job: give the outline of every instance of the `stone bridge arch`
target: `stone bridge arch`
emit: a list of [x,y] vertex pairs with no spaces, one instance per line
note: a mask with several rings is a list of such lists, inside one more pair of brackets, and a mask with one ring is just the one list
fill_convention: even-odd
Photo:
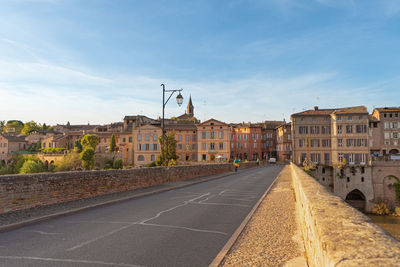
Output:
[[389,149],[389,154],[398,154],[399,152],[399,150],[397,149],[391,149],[390,151]]
[[357,189],[355,189],[350,192],[347,195],[345,199],[346,202],[355,208],[356,208],[361,211],[364,212],[366,207],[366,198],[364,194],[359,190]]

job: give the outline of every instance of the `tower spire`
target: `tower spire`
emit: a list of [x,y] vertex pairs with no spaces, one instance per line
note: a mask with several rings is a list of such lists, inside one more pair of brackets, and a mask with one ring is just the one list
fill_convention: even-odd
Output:
[[192,103],[191,96],[190,94],[190,96],[187,108],[187,114],[193,116],[194,114],[194,107]]

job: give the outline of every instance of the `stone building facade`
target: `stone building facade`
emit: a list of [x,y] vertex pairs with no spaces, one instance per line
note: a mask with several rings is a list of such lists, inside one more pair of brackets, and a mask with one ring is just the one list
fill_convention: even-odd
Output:
[[133,164],[136,166],[144,166],[155,161],[157,157],[161,152],[160,145],[158,141],[158,137],[162,135],[162,130],[158,125],[148,124],[145,124],[133,127],[132,135],[134,139],[133,140]]
[[291,128],[291,123],[286,123],[281,125],[276,128],[277,140],[277,160],[280,162],[289,162],[292,158],[292,149]]
[[368,129],[369,121],[369,115],[366,107],[362,106],[357,107],[330,109],[320,109],[316,106],[314,110],[308,110],[300,113],[292,114],[292,130],[293,152],[293,161],[300,166],[307,159],[316,164],[322,164],[335,166],[345,161],[350,164],[368,165],[369,161],[369,133]]
[[25,136],[18,136],[6,134],[0,134],[0,161],[2,164],[6,164],[10,157],[14,154],[21,150],[26,150],[28,146],[28,145],[25,139]]
[[371,144],[371,149],[377,156],[394,155],[400,153],[400,107],[385,107],[383,108],[375,108],[371,116],[370,130],[372,139]]
[[232,124],[230,129],[231,131],[230,152],[231,154],[230,158],[232,160],[236,158],[242,160],[253,160],[262,159],[262,150],[263,146],[262,137],[262,124],[243,123],[237,124]]
[[230,152],[230,148],[231,130],[229,125],[223,122],[213,119],[211,119],[204,122],[197,124],[198,155],[198,161],[206,162],[221,161],[225,161],[229,160],[231,154]]

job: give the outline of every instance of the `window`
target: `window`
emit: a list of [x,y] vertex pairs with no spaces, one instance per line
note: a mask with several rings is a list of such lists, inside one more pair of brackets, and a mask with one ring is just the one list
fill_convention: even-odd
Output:
[[247,143],[244,143],[244,147],[246,150],[247,146]]
[[[387,129],[389,128],[389,123],[387,122],[384,123],[384,128]],[[386,115],[386,114],[385,113],[385,115]]]
[[224,144],[225,143],[219,143],[219,150],[224,150],[224,146],[225,148]]
[[122,142],[126,142],[126,138],[122,138]]
[[178,141],[182,141],[182,135],[178,135]]
[[132,137],[129,137],[128,140],[129,143],[133,142],[132,141]]
[[207,144],[205,143],[201,143],[201,148],[202,150],[206,150],[207,148]]
[[142,149],[142,144],[138,144],[138,151],[141,151]]
[[140,141],[141,141],[142,137],[141,139],[141,134],[138,134],[137,136],[137,140]]
[[210,150],[215,150],[215,143],[210,143]]
[[257,147],[257,143],[254,143],[253,146],[256,150]]
[[210,139],[215,139],[216,135],[216,132],[212,131],[214,132],[210,132]]
[[353,133],[353,129],[352,125],[346,125],[346,133]]
[[222,139],[223,139],[223,132],[221,130],[219,133],[219,138]]
[[239,135],[241,134],[237,135],[237,140],[241,140],[241,135]]
[[348,116],[348,120],[351,121],[352,120],[352,116]]
[[138,161],[144,161],[145,159],[146,158],[142,155],[138,155]]
[[299,126],[299,134],[308,134],[308,126]]
[[312,121],[315,122],[316,121],[316,117],[312,117]]
[[151,160],[152,162],[155,161],[155,155],[151,155]]
[[337,116],[337,120],[340,121],[341,121],[341,116]]
[[145,150],[148,151],[150,150],[150,144],[145,144]]
[[157,151],[158,149],[158,144],[153,144],[153,151]]
[[[328,153],[324,153],[324,163],[327,165],[329,165],[330,161],[330,154]],[[325,170],[324,168],[323,170]]]
[[148,135],[147,133],[145,136],[145,141],[149,141],[150,137],[149,133]]
[[342,132],[342,125],[337,125],[337,134],[341,134]]
[[201,135],[202,139],[206,139],[206,132],[201,132]]
[[398,138],[398,132],[393,132],[393,138]]
[[[240,149],[241,148],[241,144],[239,143],[237,143],[237,148]],[[245,142],[245,144],[246,144],[246,143]]]

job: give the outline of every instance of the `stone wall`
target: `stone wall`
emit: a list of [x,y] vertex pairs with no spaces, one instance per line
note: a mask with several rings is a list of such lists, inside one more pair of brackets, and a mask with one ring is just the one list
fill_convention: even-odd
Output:
[[[118,192],[142,188],[169,182],[191,179],[197,177],[210,175],[232,171],[232,164],[202,164],[202,165],[163,167],[117,170],[91,171],[48,173],[20,175],[8,175],[0,176],[0,213],[24,209],[43,205],[47,205],[105,194]],[[254,162],[242,163],[240,168],[247,168],[255,166]]]
[[400,266],[400,243],[375,224],[371,223],[369,218],[347,204],[340,198],[329,193],[328,190],[317,182],[298,167],[292,164],[292,168],[293,186],[295,191],[297,210],[301,226],[308,262],[310,266]]

